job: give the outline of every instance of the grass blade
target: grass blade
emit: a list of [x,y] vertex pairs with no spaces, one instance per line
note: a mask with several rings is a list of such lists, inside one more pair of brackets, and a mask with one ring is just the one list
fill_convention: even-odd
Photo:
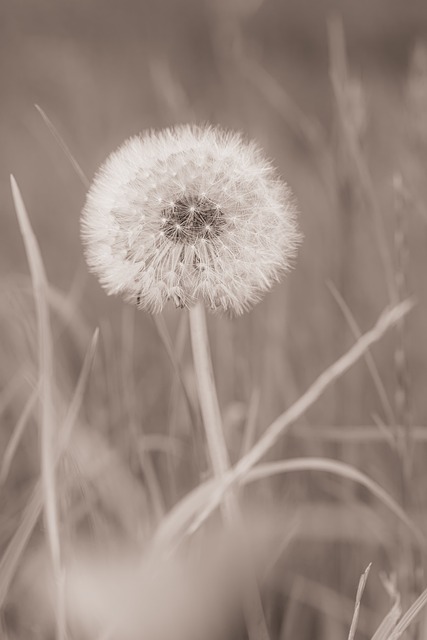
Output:
[[[317,471],[329,473],[352,481],[364,487],[387,507],[408,529],[412,534],[415,540],[423,547],[427,546],[427,541],[424,535],[392,497],[377,483],[368,476],[351,465],[333,459],[304,457],[259,465],[237,480],[241,484],[245,485],[258,480],[284,473],[308,471]],[[184,533],[191,534],[199,527],[201,518],[207,517],[204,507],[208,502],[210,514],[219,503],[222,489],[221,482],[211,479],[190,492],[170,513],[163,522],[154,539],[155,544],[170,544]]]
[[[393,409],[382,381],[376,365],[375,360],[369,349],[364,355],[365,361],[380,400],[389,425],[395,425],[396,421]],[[355,339],[359,339],[362,334],[354,317],[344,299],[332,282],[328,282],[328,286],[344,317]]]
[[47,127],[59,145],[70,162],[75,172],[82,183],[87,189],[91,185],[88,179],[77,161],[62,137],[56,128],[43,109],[39,105],[35,104],[35,108],[41,116]]
[[366,584],[368,577],[372,564],[371,562],[367,568],[360,578],[356,596],[355,608],[349,633],[348,640],[354,640],[355,635],[359,616],[361,600]]
[[[55,425],[55,413],[53,395],[53,381],[54,377],[53,362],[53,341],[50,320],[47,280],[39,248],[18,186],[13,176],[11,176],[11,187],[16,212],[27,255],[31,274],[37,318],[38,338],[39,370],[41,401],[41,425],[40,429],[41,451],[41,474],[45,517],[48,543],[56,584],[62,584],[60,541],[58,520],[54,455]],[[57,599],[57,636],[59,640],[65,637],[65,624],[62,605],[63,599],[58,586]]]
[[415,618],[426,605],[427,603],[427,588],[422,593],[417,599],[411,606],[401,619],[389,637],[389,640],[398,640]]
[[326,390],[331,385],[359,360],[372,345],[383,337],[383,335],[413,308],[415,302],[407,300],[383,312],[372,329],[359,338],[349,350],[322,373],[301,397],[287,410],[278,417],[268,428],[264,434],[250,452],[243,457],[225,477],[221,486],[193,525],[195,531],[218,505],[222,495],[233,482],[237,481],[246,475],[276,443],[297,419],[301,417],[321,396]]
[[[43,508],[43,497],[42,484],[39,480],[35,486],[23,514],[22,519],[4,554],[0,563],[0,611],[3,606],[11,583],[14,577],[21,556],[27,544]],[[71,435],[82,401],[84,389],[85,389],[95,353],[99,332],[96,330],[86,355],[73,396],[64,423],[59,440],[59,445],[55,454],[55,466],[58,462]]]
[[0,470],[0,485],[4,484],[7,479],[13,459],[24,432],[29,419],[39,397],[39,389],[37,386],[31,394],[25,405],[19,419],[16,424],[10,439],[5,450]]

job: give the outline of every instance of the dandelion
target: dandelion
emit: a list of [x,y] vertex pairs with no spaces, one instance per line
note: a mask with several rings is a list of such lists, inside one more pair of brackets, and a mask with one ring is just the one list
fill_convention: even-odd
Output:
[[[212,127],[183,126],[131,138],[109,157],[99,171],[89,191],[82,216],[82,232],[88,263],[109,294],[120,293],[125,299],[153,312],[160,312],[169,299],[180,307],[189,307],[190,331],[198,394],[212,469],[219,481],[228,472],[230,465],[215,385],[205,315],[205,307],[241,313],[255,303],[289,267],[299,240],[292,197],[289,189],[255,143],[244,141],[240,135]],[[244,551],[239,563],[243,610],[250,640],[269,639],[255,574],[250,567]],[[237,496],[230,490],[222,506],[224,520],[234,533],[241,530],[241,517]]]
[[295,209],[291,192],[255,143],[246,143],[240,135],[212,127],[199,127],[187,125],[132,137],[111,154],[99,170],[90,188],[82,216],[82,233],[88,264],[109,294],[121,294],[126,300],[152,312],[160,312],[169,299],[180,307],[191,307],[199,300],[213,310],[219,309],[239,314],[257,302],[289,266],[299,240],[295,218]]

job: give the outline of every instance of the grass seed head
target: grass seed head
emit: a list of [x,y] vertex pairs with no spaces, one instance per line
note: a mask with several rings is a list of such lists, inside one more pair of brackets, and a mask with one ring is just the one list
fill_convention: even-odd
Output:
[[186,125],[132,137],[111,154],[100,168],[90,188],[82,216],[82,233],[88,264],[109,294],[122,294],[126,300],[152,312],[160,312],[169,299],[181,307],[188,307],[202,299],[209,308],[240,313],[255,304],[289,266],[299,241],[292,194],[255,143],[246,143],[239,134],[227,132],[219,128]]

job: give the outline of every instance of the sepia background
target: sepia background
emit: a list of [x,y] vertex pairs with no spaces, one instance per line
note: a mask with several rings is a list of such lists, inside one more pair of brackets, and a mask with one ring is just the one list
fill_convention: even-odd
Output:
[[[0,594],[2,638],[54,638],[54,601],[41,507],[28,517],[40,468],[39,441],[37,323],[28,262],[11,195],[9,174],[16,176],[40,249],[49,283],[54,357],[55,416],[61,431],[94,330],[100,328],[99,342],[68,447],[57,468],[57,490],[64,561],[78,592],[102,589],[108,582],[98,563],[84,560],[88,548],[112,552],[119,566],[146,552],[153,532],[173,506],[210,475],[198,412],[186,312],[169,307],[159,320],[107,296],[87,271],[80,242],[79,218],[87,189],[85,185],[108,154],[132,134],[185,122],[216,123],[258,140],[295,193],[304,240],[292,273],[250,312],[238,318],[209,316],[211,347],[225,433],[232,461],[237,462],[277,416],[294,403],[317,377],[375,323],[383,308],[413,295],[416,308],[306,410],[269,455],[270,459],[327,458],[351,465],[379,484],[402,508],[414,526],[427,536],[427,404],[425,363],[427,355],[427,7],[422,0],[333,1],[321,0],[61,0],[3,0],[0,7],[0,417],[0,505]],[[370,639],[388,612],[407,609],[425,588],[425,547],[380,498],[341,475],[307,470],[252,483],[242,496],[249,535],[255,530],[254,558],[266,572],[261,588],[272,638],[348,638],[359,577],[372,561],[362,604],[357,636]],[[197,588],[185,622],[172,605],[176,594],[167,575],[170,592],[153,595],[160,619],[168,612],[174,634],[200,637],[200,624],[211,628],[212,600],[229,581],[226,562],[214,595]],[[70,595],[70,638],[102,637],[102,618],[111,594],[97,603]],[[411,628],[412,637],[424,637],[427,619],[421,614]],[[219,553],[217,535],[212,535],[203,554]],[[97,636],[87,609],[100,607]],[[181,384],[185,385],[196,417],[189,415]]]

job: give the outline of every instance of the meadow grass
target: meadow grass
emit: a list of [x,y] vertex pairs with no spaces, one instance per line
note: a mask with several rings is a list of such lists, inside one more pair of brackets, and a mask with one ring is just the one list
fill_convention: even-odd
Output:
[[[244,20],[237,11],[231,23],[225,7],[211,26],[224,98],[220,106],[198,101],[165,58],[151,54],[147,82],[164,110],[156,122],[216,118],[261,138],[296,190],[305,242],[293,273],[252,311],[240,319],[209,318],[208,329],[218,401],[210,437],[225,437],[207,448],[197,391],[201,371],[193,368],[188,312],[171,308],[154,318],[103,296],[81,265],[78,219],[91,169],[125,136],[143,128],[133,107],[124,125],[121,97],[104,104],[110,130],[92,133],[85,147],[84,131],[94,125],[88,114],[76,122],[26,90],[30,126],[38,138],[37,161],[26,171],[13,166],[12,199],[7,211],[10,242],[19,252],[24,245],[31,276],[7,273],[0,282],[1,377],[0,414],[2,418],[0,476],[2,497],[0,582],[1,634],[7,640],[60,638],[211,638],[244,636],[236,576],[235,541],[217,516],[217,508],[232,489],[231,511],[245,527],[243,547],[260,592],[270,637],[395,640],[407,632],[421,638],[426,629],[424,568],[426,551],[425,454],[426,443],[424,259],[425,219],[423,186],[416,177],[423,147],[420,133],[414,145],[411,130],[419,126],[423,77],[410,68],[405,83],[406,101],[393,106],[397,159],[369,142],[391,96],[361,82],[347,59],[344,32],[338,19],[329,20],[329,37],[332,119],[328,127],[294,101],[277,74],[245,39]],[[81,111],[75,87],[88,76],[81,57],[72,47],[62,61],[42,62],[58,72],[64,96],[69,96],[66,113]],[[216,445],[223,457],[213,478],[212,450]],[[12,233],[15,212],[22,237]],[[74,281],[65,287],[64,272]],[[112,74],[102,80],[106,91]]]

